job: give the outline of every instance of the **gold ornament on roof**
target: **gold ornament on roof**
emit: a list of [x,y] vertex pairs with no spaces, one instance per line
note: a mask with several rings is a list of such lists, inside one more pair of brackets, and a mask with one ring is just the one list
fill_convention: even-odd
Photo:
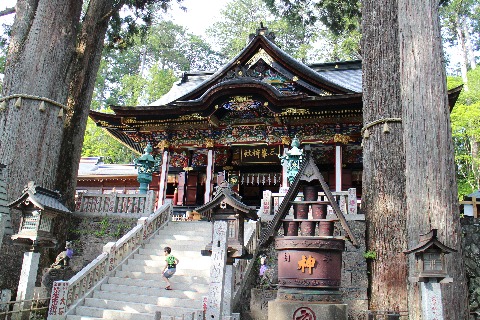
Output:
[[203,120],[205,118],[200,115],[201,114],[196,113],[189,115],[185,115],[178,118],[178,120],[183,121],[199,120]]
[[168,148],[169,146],[169,142],[166,140],[161,140],[156,146],[156,148],[158,148],[162,150]]
[[253,55],[251,59],[246,63],[247,68],[249,68],[259,61],[261,59],[266,63],[271,66],[272,66],[274,60],[273,59],[269,54],[265,52],[266,51],[262,48],[260,48],[257,53]]
[[132,117],[126,117],[122,118],[122,123],[129,124],[131,124],[136,123],[136,119]]
[[288,136],[283,136],[281,137],[282,143],[282,144],[286,145],[290,145],[291,143],[291,138]]
[[338,143],[347,144],[351,141],[353,141],[349,136],[340,134],[335,134],[333,139],[335,143]]
[[213,148],[214,146],[214,139],[208,138],[206,139],[205,140],[205,144],[206,148]]
[[280,114],[285,115],[305,115],[310,114],[310,111],[306,109],[290,108],[288,108]]

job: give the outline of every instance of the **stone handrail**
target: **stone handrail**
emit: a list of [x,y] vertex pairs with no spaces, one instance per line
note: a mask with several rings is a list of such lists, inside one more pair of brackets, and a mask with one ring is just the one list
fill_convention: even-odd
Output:
[[260,237],[260,228],[261,224],[258,220],[251,229],[250,235],[245,243],[245,246],[248,253],[253,255],[253,258],[249,259],[237,259],[234,264],[234,273],[235,277],[233,285],[232,306],[234,311],[237,305],[240,301],[241,295],[247,280],[252,269],[257,255],[258,245]]
[[113,193],[109,194],[91,193],[79,193],[76,202],[76,208],[75,210],[77,214],[93,216],[91,215],[119,215],[133,217],[131,216],[138,217],[145,216],[153,212],[153,210],[155,199],[155,192],[151,190],[144,194],[129,194]]
[[[357,200],[355,188],[351,188],[346,191],[342,191],[332,192],[332,194],[336,200],[343,214],[357,214],[358,212],[359,201]],[[285,193],[273,193],[269,191],[264,191],[263,195],[262,204],[262,219],[267,220],[269,216],[273,216],[278,209],[285,196]],[[325,194],[323,192],[319,192],[318,200],[323,201],[327,201]],[[328,207],[329,213],[333,212],[330,206]],[[302,196],[301,191],[298,196]]]
[[100,255],[68,281],[55,281],[52,290],[48,314],[48,320],[65,319],[68,311],[72,310],[85,298],[92,293],[95,287],[99,286],[105,281],[108,276],[143,244],[160,228],[168,222],[172,214],[173,208],[172,203],[168,202],[148,217],[143,217],[138,220],[138,224],[131,230],[116,242],[111,242],[104,246],[103,252]]

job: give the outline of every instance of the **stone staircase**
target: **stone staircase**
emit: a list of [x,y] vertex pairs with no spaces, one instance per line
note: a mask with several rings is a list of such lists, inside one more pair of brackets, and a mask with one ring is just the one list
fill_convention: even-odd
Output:
[[[98,319],[127,320],[159,320],[154,316],[157,311],[161,312],[161,319],[181,319],[184,314],[189,314],[202,309],[202,297],[208,295],[208,289],[210,266],[210,257],[201,256],[200,252],[211,240],[212,223],[201,221],[170,222],[136,253],[115,271],[101,287],[90,297],[86,298],[83,305],[76,308],[74,315],[67,315],[68,320]],[[165,258],[163,249],[166,245],[172,248],[172,254],[180,260],[176,273],[171,279],[173,290],[164,290],[166,285],[162,278],[161,272],[165,264]]]

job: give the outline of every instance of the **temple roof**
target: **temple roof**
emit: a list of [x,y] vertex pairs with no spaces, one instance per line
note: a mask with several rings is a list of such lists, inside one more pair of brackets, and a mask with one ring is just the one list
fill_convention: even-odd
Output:
[[256,208],[248,206],[239,200],[239,195],[234,192],[233,191],[228,183],[225,180],[222,184],[217,187],[215,197],[210,201],[202,206],[196,208],[196,211],[205,216],[211,219],[211,211],[215,208],[221,206],[222,202],[229,205],[237,210],[245,213],[246,218],[253,220],[257,220]]
[[31,201],[35,206],[43,210],[55,211],[63,213],[70,213],[70,210],[63,205],[60,201],[61,196],[58,191],[54,191],[38,186],[32,181],[25,187],[24,192],[19,198],[12,202],[7,206],[12,207],[17,207],[27,199]]

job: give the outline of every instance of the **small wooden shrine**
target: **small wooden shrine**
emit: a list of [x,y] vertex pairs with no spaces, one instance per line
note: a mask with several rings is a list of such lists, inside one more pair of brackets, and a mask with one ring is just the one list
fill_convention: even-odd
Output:
[[[362,72],[361,61],[352,61],[306,65],[296,60],[275,45],[274,36],[267,28],[261,27],[252,36],[245,48],[231,61],[215,72],[186,72],[167,94],[157,101],[145,106],[111,106],[114,114],[90,111],[90,116],[97,125],[102,127],[118,140],[140,154],[148,142],[153,146],[155,155],[161,155],[163,165],[159,173],[158,186],[149,185],[159,191],[161,204],[164,198],[175,198],[175,205],[201,205],[211,200],[214,187],[226,179],[240,195],[246,204],[259,206],[263,191],[268,190],[275,192],[288,188],[286,173],[278,156],[284,154],[295,136],[310,149],[311,157],[332,189],[338,191],[354,188],[361,192],[362,163],[361,130],[363,125],[362,110]],[[452,107],[461,89],[456,88],[448,94]]]
[[[248,206],[241,202],[241,197],[231,189],[230,183],[224,181],[216,188],[217,190],[214,199],[202,206],[197,208],[196,211],[202,215],[212,221],[212,235],[213,233],[213,223],[217,220],[222,220],[227,221],[228,227],[228,235],[227,239],[228,249],[228,258],[239,258],[244,257],[247,253],[244,244],[244,224],[245,220],[257,220],[258,218],[255,207]],[[206,246],[204,251],[205,255],[212,251],[212,242]]]

